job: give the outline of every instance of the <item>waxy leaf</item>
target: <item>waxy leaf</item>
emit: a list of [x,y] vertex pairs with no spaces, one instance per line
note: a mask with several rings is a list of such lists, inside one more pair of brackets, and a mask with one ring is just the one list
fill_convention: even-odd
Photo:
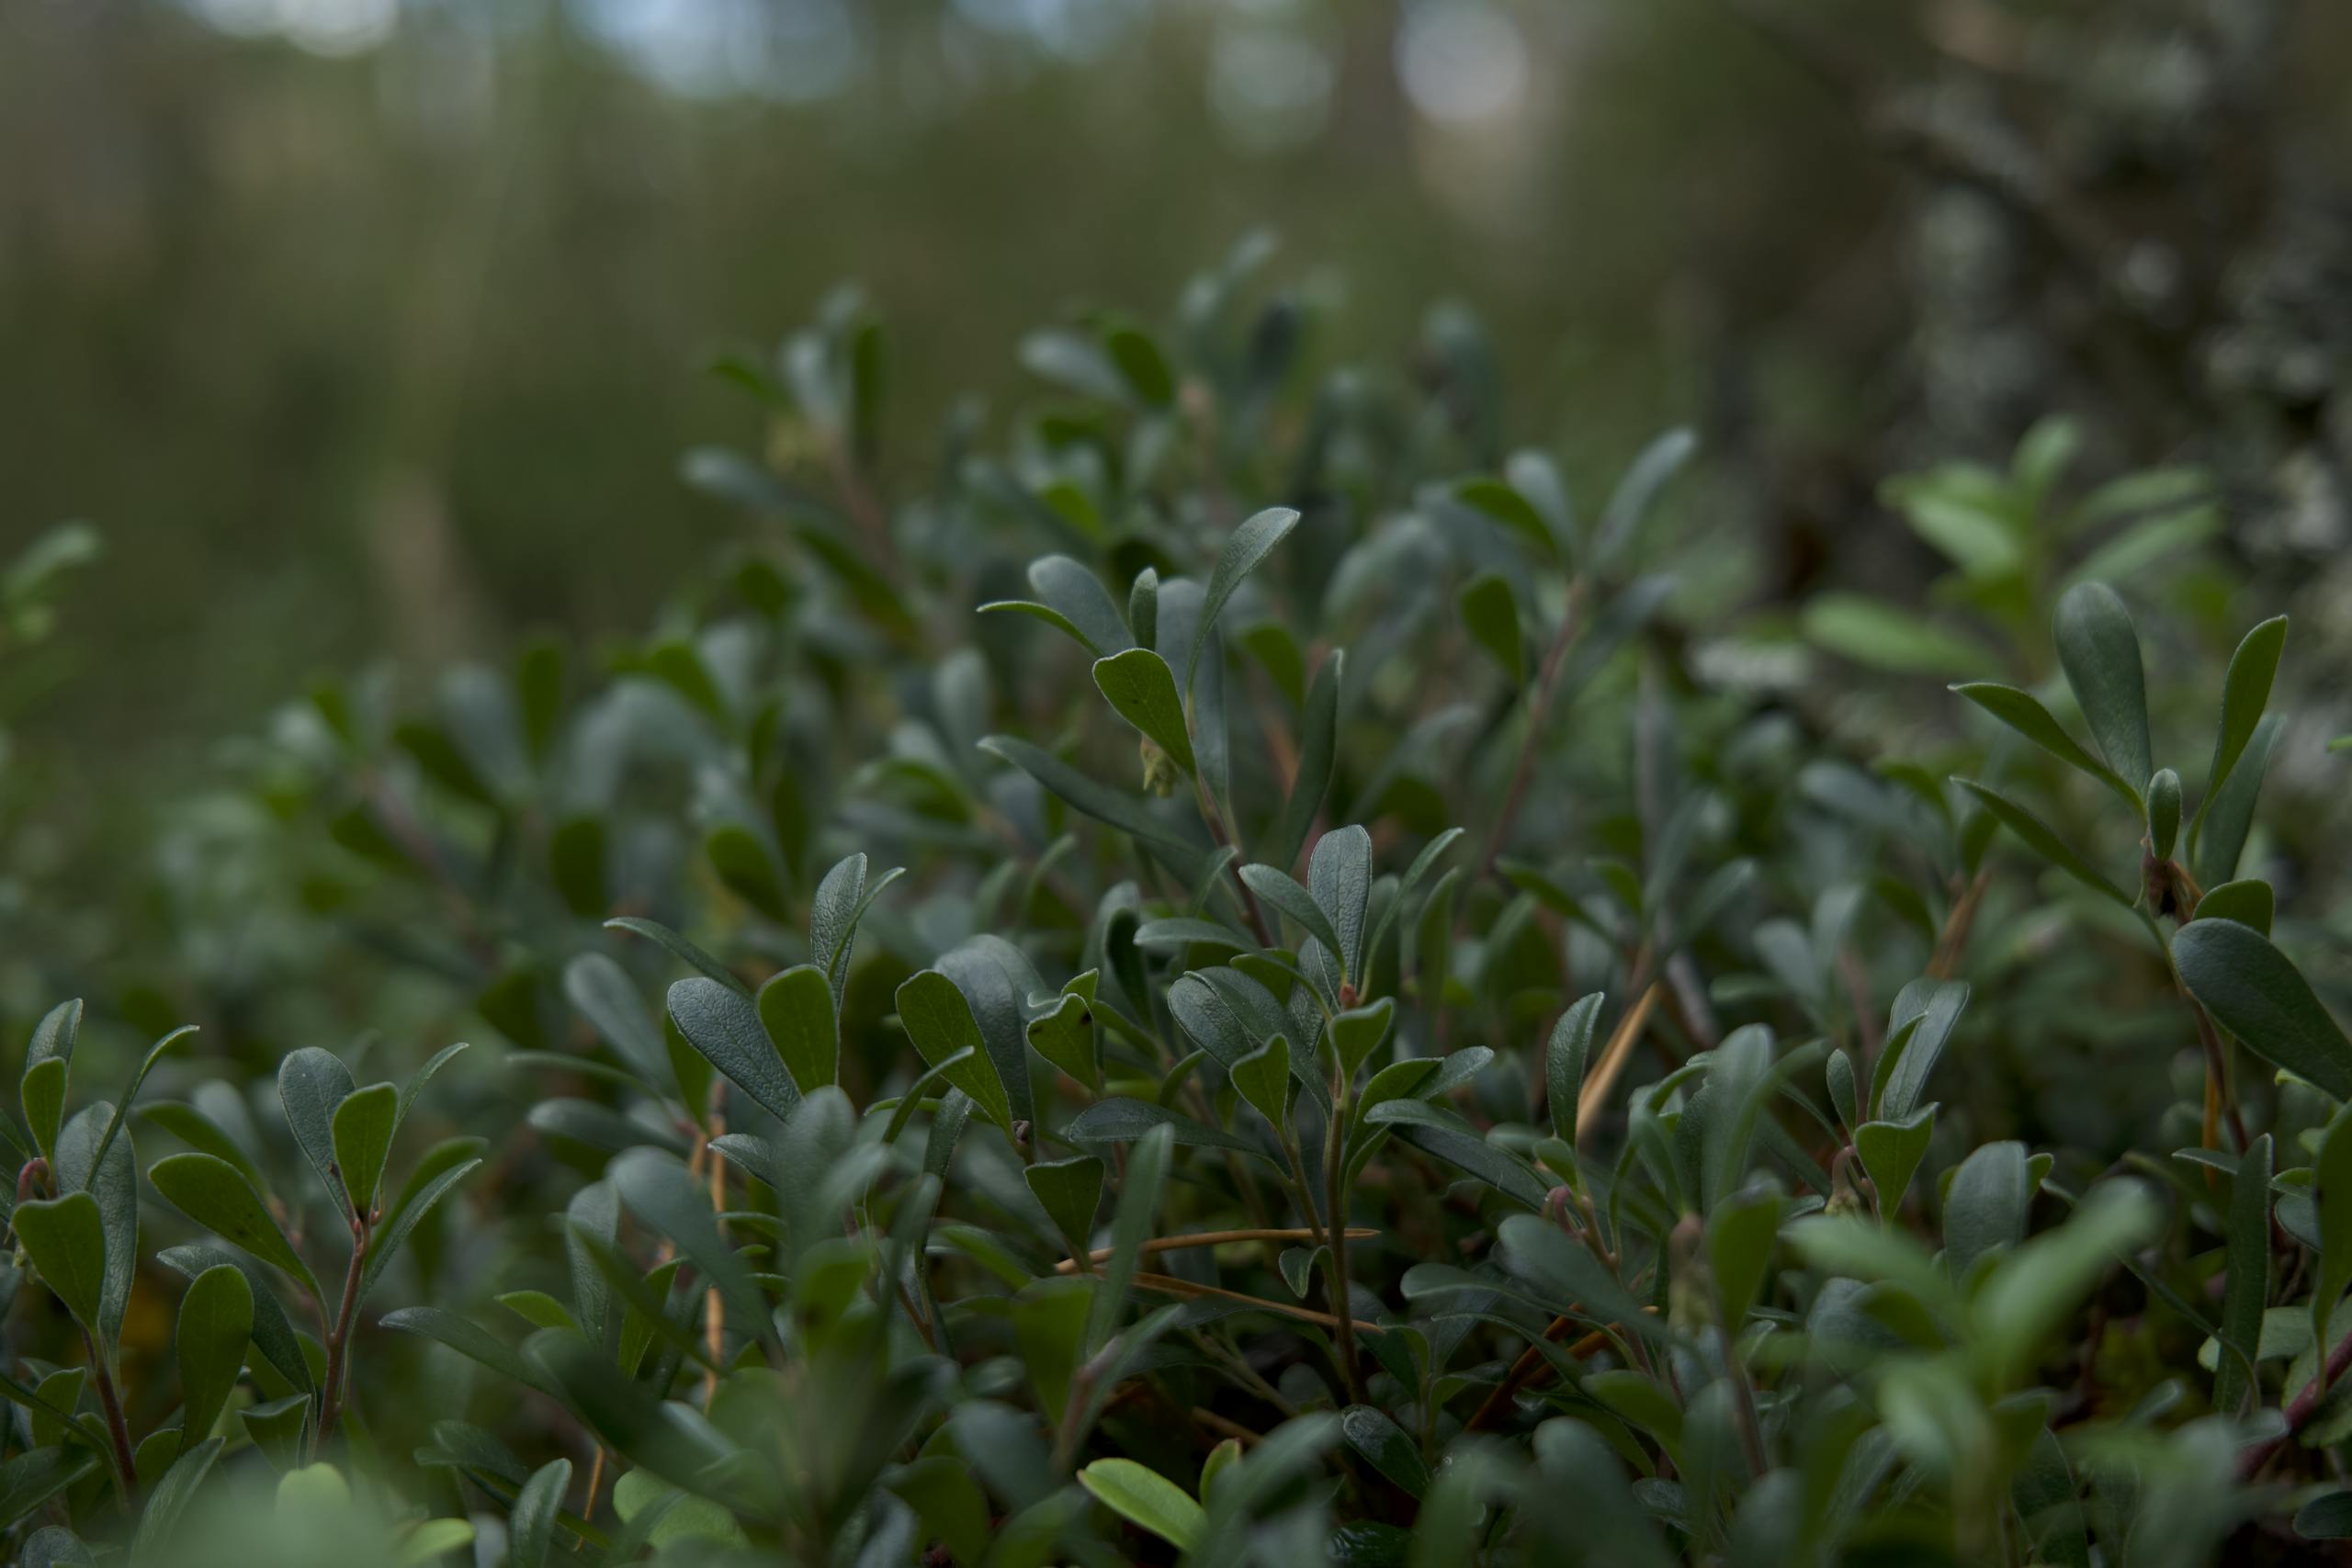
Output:
[[1242,581],[1278,546],[1300,520],[1298,511],[1278,506],[1261,511],[1236,526],[1225,542],[1211,574],[1193,632],[1181,689],[1189,694],[1203,654],[1219,613]]
[[2214,1409],[2225,1415],[2238,1415],[2255,1387],[2253,1367],[2258,1354],[2264,1314],[2268,1303],[2273,1159],[2271,1135],[2258,1135],[2240,1157],[2233,1181],[2226,1239],[2226,1278],[2220,1328],[2222,1349],[2217,1368],[2213,1396]]
[[2063,669],[2100,751],[2113,770],[2126,781],[2145,781],[2153,773],[2141,651],[2129,611],[2112,589],[2101,582],[2084,582],[2064,594],[2054,616],[2053,637]]
[[149,1179],[160,1193],[190,1219],[214,1232],[224,1240],[295,1278],[315,1297],[323,1296],[316,1277],[294,1249],[257,1194],[233,1167],[208,1154],[189,1153],[164,1157],[149,1169]]
[[1177,688],[1173,672],[1158,653],[1139,647],[1096,661],[1091,670],[1095,684],[1117,714],[1154,744],[1188,775],[1197,771],[1183,700]]
[[673,982],[667,994],[668,1012],[683,1036],[695,1051],[779,1120],[788,1120],[803,1096],[786,1071],[752,999],[707,977],[691,977]]
[[1548,1040],[1545,1054],[1546,1090],[1550,1119],[1555,1136],[1572,1146],[1577,1139],[1577,1103],[1588,1067],[1598,1021],[1606,1000],[1604,993],[1595,992],[1578,999],[1562,1013]]
[[2079,746],[2039,700],[2025,691],[1994,682],[1971,682],[1953,685],[1951,689],[1977,705],[2016,732],[2077,770],[2109,785],[2138,813],[2143,806],[2138,787]]
[[2275,914],[2275,892],[2266,881],[2250,879],[2225,883],[2205,890],[2195,909],[2196,919],[2228,919],[2249,927],[2268,937]]
[[815,964],[800,964],[779,972],[761,987],[756,1002],[757,1015],[784,1067],[804,1097],[817,1087],[836,1082],[839,1044],[834,993],[826,973]]
[[1354,1404],[1340,1412],[1341,1432],[1350,1447],[1384,1476],[1411,1496],[1420,1498],[1428,1493],[1432,1477],[1417,1444],[1385,1413],[1371,1405]]
[[86,1191],[75,1191],[60,1198],[30,1200],[17,1206],[13,1219],[17,1241],[41,1279],[85,1330],[98,1334],[106,1248],[97,1201]]
[[1334,956],[1340,952],[1340,940],[1328,915],[1307,890],[1281,870],[1267,864],[1251,864],[1239,867],[1238,877],[1261,901],[1294,921]]
[[534,1472],[517,1495],[509,1519],[507,1568],[545,1568],[552,1560],[551,1553],[564,1498],[571,1479],[571,1461],[559,1457]]
[[1287,1126],[1287,1112],[1291,1077],[1291,1055],[1288,1041],[1277,1033],[1260,1050],[1241,1059],[1229,1069],[1233,1083],[1244,1099],[1280,1132]]
[[344,1185],[335,1175],[333,1119],[336,1109],[356,1086],[348,1067],[335,1055],[319,1048],[302,1048],[288,1055],[280,1064],[277,1079],[280,1101],[297,1143],[332,1200],[340,1204],[344,1198]]
[[1990,787],[1962,777],[1954,780],[1972,794],[1992,815],[2046,861],[2129,908],[2134,902],[2133,897],[2111,881],[2032,813]]
[[368,1213],[377,1201],[399,1110],[399,1093],[390,1083],[380,1083],[347,1095],[332,1116],[331,1134],[337,1166],[353,1206],[362,1214]]
[[[1010,1134],[1013,1121],[1007,1092],[967,999],[951,978],[936,970],[924,970],[909,978],[897,989],[896,999],[900,1023],[924,1061],[945,1071],[946,1080],[968,1096],[985,1117]],[[968,1058],[960,1055],[967,1049],[974,1050]]]
[[2300,1076],[2338,1100],[2352,1100],[2352,1044],[2291,962],[2259,931],[2227,919],[2196,919],[2178,930],[2172,949],[2183,983],[2214,1020],[2263,1059]]
[[2249,745],[2263,716],[2285,643],[2289,620],[2283,615],[2265,621],[2247,633],[2233,655],[2225,679],[2222,711],[2199,816],[2217,799]]
[[2324,1131],[2316,1163],[2313,1193],[2318,1209],[2318,1267],[2311,1305],[2314,1345],[2327,1343],[2336,1310],[2352,1280],[2352,1106],[2340,1109]]
[[175,1337],[183,1399],[180,1447],[183,1451],[209,1436],[243,1371],[244,1353],[254,1333],[254,1299],[251,1284],[239,1268],[226,1264],[210,1267],[197,1276],[181,1300]]
[[1037,1163],[1023,1168],[1025,1181],[1069,1247],[1071,1258],[1084,1258],[1090,1249],[1094,1220],[1103,1189],[1105,1164],[1100,1156],[1083,1156],[1061,1161]]
[[1079,1480],[1087,1492],[1124,1518],[1184,1551],[1189,1551],[1200,1538],[1206,1518],[1200,1505],[1168,1478],[1133,1460],[1116,1457],[1094,1461],[1079,1472]]

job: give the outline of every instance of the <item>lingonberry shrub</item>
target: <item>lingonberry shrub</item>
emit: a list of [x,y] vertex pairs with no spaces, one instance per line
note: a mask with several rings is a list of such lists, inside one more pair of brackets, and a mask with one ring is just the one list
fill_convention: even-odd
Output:
[[205,1032],[168,1033],[100,1100],[81,1038],[125,1027],[67,1001],[33,1029],[5,1141],[16,1161],[0,1514],[26,1563],[2173,1563],[2291,1558],[2352,1529],[2341,1472],[2352,1269],[2352,1047],[2297,964],[2328,955],[2324,928],[2276,906],[2259,811],[2286,622],[2261,618],[2225,658],[2147,575],[2211,536],[2211,496],[2179,469],[2073,488],[2065,426],[2038,430],[2008,472],[1958,465],[1892,485],[1889,499],[1953,567],[1927,613],[1887,598],[1825,597],[1760,630],[1691,436],[1660,436],[1586,503],[1554,455],[1509,446],[1492,355],[1464,313],[1433,313],[1399,375],[1329,363],[1311,299],[1261,289],[1255,246],[1197,279],[1165,321],[1085,311],[1023,344],[1028,401],[1002,421],[959,409],[924,457],[886,440],[883,323],[849,293],[775,349],[721,361],[760,421],[753,450],[691,453],[684,478],[741,516],[736,546],[676,595],[650,637],[584,652],[547,637],[417,693],[378,675],[322,683],[231,753],[219,790],[250,813],[171,874],[230,877],[237,898],[164,900],[180,959],[144,996],[180,998]]

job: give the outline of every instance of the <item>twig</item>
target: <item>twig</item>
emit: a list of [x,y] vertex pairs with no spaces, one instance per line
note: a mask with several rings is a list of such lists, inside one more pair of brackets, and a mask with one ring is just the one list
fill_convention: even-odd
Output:
[[1236,1440],[1245,1449],[1254,1447],[1262,1440],[1261,1435],[1250,1427],[1202,1406],[1193,1406],[1189,1414],[1195,1422],[1224,1437]]
[[136,1465],[123,1410],[111,1372],[94,1338],[85,1327],[82,1337],[108,1431],[125,1510],[130,1510],[137,1489]]
[[[1158,1273],[1139,1271],[1133,1277],[1133,1286],[1167,1294],[1193,1297],[1204,1296],[1238,1302],[1336,1330],[1341,1321],[1328,1314],[1311,1309]],[[1361,1320],[1346,1320],[1353,1331],[1385,1333],[1383,1325]]]
[[[313,1451],[322,1451],[333,1436],[343,1407],[343,1384],[347,1375],[348,1353],[364,1264],[368,1255],[376,1213],[360,1210],[345,1192],[346,1213],[353,1241],[339,1309],[327,1334],[325,1385],[322,1390],[319,1429]],[[329,1168],[339,1183],[343,1179],[339,1168],[331,1161]]]
[[[1323,1241],[1320,1229],[1270,1227],[1233,1229],[1147,1239],[1140,1247],[1139,1255],[1148,1255],[1233,1243]],[[1365,1239],[1381,1234],[1375,1227],[1352,1227],[1346,1233],[1351,1239]],[[1056,1273],[1073,1274],[1080,1270],[1077,1258],[1065,1258],[1056,1265]],[[1089,1254],[1091,1263],[1108,1262],[1115,1249],[1104,1247]]]
[[1661,983],[1653,981],[1622,1019],[1579,1092],[1577,1122],[1579,1144],[1587,1137],[1593,1114],[1605,1103],[1660,995]]
[[1953,904],[1938,936],[1927,972],[1930,978],[1948,979],[1954,977],[1978,908],[1990,880],[1990,867],[1980,869]]
[[[1554,1364],[1539,1344],[1530,1344],[1517,1358],[1504,1379],[1488,1395],[1463,1429],[1465,1433],[1487,1429],[1509,1409],[1515,1398],[1548,1372]],[[1609,1345],[1611,1334],[1623,1330],[1622,1325],[1612,1324],[1606,1328],[1591,1330],[1568,1346],[1564,1354],[1573,1359],[1582,1360]],[[1575,1325],[1575,1320],[1566,1315],[1556,1317],[1544,1333],[1543,1343],[1557,1343]]]
[[2352,1335],[2348,1335],[2332,1349],[2325,1363],[2311,1382],[2284,1407],[2285,1430],[2242,1453],[2238,1468],[2239,1481],[2250,1481],[2315,1415],[2334,1384],[2352,1364]]
[[1363,1404],[1365,1396],[1356,1355],[1350,1281],[1345,1173],[1348,1116],[1351,1087],[1344,1070],[1335,1067],[1331,1121],[1326,1137],[1326,1215],[1329,1244],[1332,1252],[1332,1266],[1327,1278],[1338,1353],[1344,1385],[1351,1404]]
[[1525,729],[1511,779],[1477,865],[1476,876],[1482,880],[1492,870],[1507,840],[1530,784],[1544,725],[1556,691],[1562,666],[1580,624],[1587,592],[1583,577],[1572,580],[1559,626],[1543,659],[1536,687],[1530,698]]

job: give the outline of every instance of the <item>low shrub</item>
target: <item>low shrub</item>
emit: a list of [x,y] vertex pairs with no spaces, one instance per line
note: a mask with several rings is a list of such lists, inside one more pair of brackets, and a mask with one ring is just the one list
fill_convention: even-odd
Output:
[[[2070,489],[2067,427],[2038,429],[2009,471],[1953,466],[1889,491],[1952,570],[1931,615],[1881,595],[1761,607],[1688,434],[1661,436],[1588,509],[1550,455],[1508,448],[1492,359],[1466,315],[1435,312],[1399,376],[1321,364],[1311,299],[1259,290],[1254,247],[1194,282],[1169,323],[1084,311],[1022,345],[1049,393],[1002,425],[959,409],[926,466],[885,443],[882,323],[848,294],[776,349],[719,363],[761,412],[757,453],[691,453],[685,478],[745,517],[737,543],[644,639],[583,655],[549,637],[413,695],[384,672],[322,684],[238,747],[165,834],[153,904],[121,918],[164,953],[103,1010],[60,1004],[33,1028],[17,1100],[2,1515],[25,1563],[963,1562],[2178,1563],[2295,1557],[2352,1529],[2340,1469],[2352,1257],[2352,1047],[2298,966],[2328,948],[2256,872],[2301,869],[2256,827],[2285,619],[2214,653],[2211,494],[2181,470]],[[199,1018],[94,1089],[93,1059],[171,1010]],[[2154,670],[2115,579],[2161,630]]]

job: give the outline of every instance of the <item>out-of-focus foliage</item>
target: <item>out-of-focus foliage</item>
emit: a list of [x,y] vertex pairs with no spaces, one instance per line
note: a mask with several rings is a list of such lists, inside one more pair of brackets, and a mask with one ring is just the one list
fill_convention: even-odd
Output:
[[[322,681],[220,760],[164,854],[165,898],[116,999],[31,1017],[16,1107],[6,1503],[28,1562],[2049,1562],[2313,1560],[2348,1529],[2337,1483],[2352,1077],[2324,837],[2279,833],[2271,780],[2298,741],[2271,700],[2300,649],[2216,547],[2209,480],[2162,470],[2082,481],[2065,424],[2043,424],[2006,468],[1939,467],[1888,490],[1954,570],[1911,626],[1982,663],[1947,693],[1902,648],[1895,601],[1762,615],[1721,563],[1725,480],[1687,430],[1627,446],[1611,483],[1588,494],[1550,450],[1510,443],[1490,338],[1466,311],[1433,314],[1404,363],[1319,366],[1282,264],[1252,240],[1193,279],[1168,314],[1078,308],[1021,339],[1024,405],[1001,430],[957,415],[907,458],[888,389],[910,345],[865,293],[836,291],[806,326],[713,366],[758,414],[753,443],[688,451],[681,473],[741,525],[640,637],[591,650],[542,636],[406,697],[385,674]],[[106,1049],[164,1016],[154,1044],[109,1083]]]

